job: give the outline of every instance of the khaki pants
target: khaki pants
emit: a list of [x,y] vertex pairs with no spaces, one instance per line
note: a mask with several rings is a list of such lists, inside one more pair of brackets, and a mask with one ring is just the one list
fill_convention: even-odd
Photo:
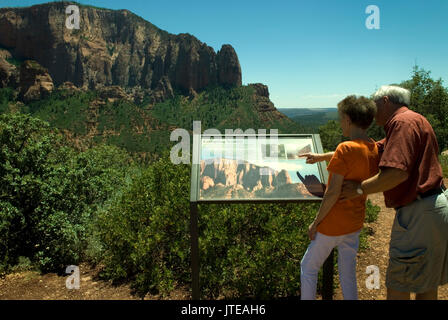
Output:
[[440,285],[448,283],[448,190],[443,193],[418,200],[397,210],[392,229],[389,253],[390,257],[386,277],[386,286],[397,291],[421,293],[435,289]]

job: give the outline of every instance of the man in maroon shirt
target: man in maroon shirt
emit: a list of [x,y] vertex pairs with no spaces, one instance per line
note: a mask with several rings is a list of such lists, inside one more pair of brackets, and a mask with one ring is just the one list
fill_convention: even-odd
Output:
[[416,292],[416,299],[437,299],[438,286],[448,283],[448,193],[443,184],[442,170],[438,158],[439,151],[436,137],[430,124],[423,116],[408,109],[410,101],[410,91],[394,86],[383,86],[374,94],[373,98],[377,106],[376,122],[385,128],[386,138],[378,142],[380,155],[379,174],[361,182],[345,181],[341,198],[348,199],[361,195],[383,192],[387,207],[395,208],[396,214],[392,229],[389,253],[390,257],[386,277],[387,295],[388,299],[410,299],[410,292]]

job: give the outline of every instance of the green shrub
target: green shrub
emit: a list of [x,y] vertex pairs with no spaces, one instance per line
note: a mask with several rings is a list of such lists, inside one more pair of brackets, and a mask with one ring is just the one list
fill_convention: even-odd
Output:
[[0,114],[3,113],[8,112],[9,110],[9,103],[14,101],[14,90],[11,88],[0,88]]
[[73,155],[71,159],[65,159],[61,166],[53,171],[54,175],[47,178],[50,183],[43,193],[42,203],[47,205],[43,208],[37,208],[38,215],[41,219],[36,223],[36,229],[39,235],[39,249],[36,254],[37,259],[42,270],[46,271],[63,269],[67,264],[76,264],[85,259],[95,260],[92,251],[88,257],[85,252],[89,245],[89,241],[94,241],[91,229],[91,224],[97,211],[107,199],[109,199],[124,182],[126,167],[130,165],[130,160],[125,152],[116,147],[100,145],[86,151]]
[[[10,203],[2,200],[0,203],[0,274],[1,274],[9,270],[10,265],[17,263],[18,260],[19,244],[20,235],[23,230],[25,225],[25,221],[24,217],[19,210]],[[2,198],[4,198],[6,194],[2,194]]]
[[37,263],[42,271],[61,271],[66,265],[76,264],[82,260],[89,235],[89,222],[96,211],[115,191],[125,177],[124,170],[129,164],[126,153],[114,147],[101,146],[80,153],[66,146],[61,136],[50,131],[48,124],[38,119],[17,113],[0,115],[0,182],[2,186],[0,196],[0,266],[5,271],[18,262],[20,256],[28,258]]
[[221,296],[228,298],[252,298],[265,299],[297,296],[300,291],[300,262],[307,248],[309,241],[307,233],[309,225],[314,218],[319,206],[319,203],[298,203],[294,204],[264,204],[202,205],[200,212],[200,220],[201,236],[200,240],[201,264],[201,282],[203,294],[210,298],[215,298]]
[[342,135],[342,130],[340,126],[339,121],[334,120],[330,120],[324,125],[319,127],[319,133],[323,148],[325,152],[334,151],[339,144],[347,139]]
[[366,207],[366,213],[365,222],[370,223],[374,222],[377,220],[379,212],[381,210],[379,206],[375,205],[374,206],[370,200],[367,200]]
[[103,276],[116,280],[131,278],[134,280],[133,285],[136,291],[140,296],[144,296],[148,291],[167,293],[173,289],[176,281],[187,281],[190,273],[189,268],[189,167],[184,165],[175,166],[166,158],[158,161],[132,177],[132,182],[126,190],[113,201],[109,207],[99,213],[96,225],[104,250],[104,262],[106,266]]
[[24,257],[20,256],[19,258],[18,256],[18,263],[13,267],[11,269],[12,272],[21,272],[33,270],[35,269],[35,265],[32,262],[28,257]]
[[447,115],[448,109],[448,88],[444,86],[442,78],[435,80],[431,78],[431,72],[414,65],[412,79],[402,82],[401,85],[411,91],[411,97],[410,108],[415,111],[425,116],[433,128],[437,138],[440,149],[445,150],[448,146],[448,119]]
[[49,170],[47,156],[51,152],[53,140],[47,125],[41,121],[18,114],[0,115],[0,182],[2,186],[0,204],[2,217],[0,238],[2,243],[0,255],[3,259],[5,269],[9,264],[17,262],[18,256],[28,256],[34,245],[35,238],[32,234],[31,220],[39,220],[33,215],[40,202],[40,190],[45,181],[44,176]]
[[[200,251],[201,267],[200,278],[203,295],[208,298],[227,297],[245,297],[266,298],[292,296],[297,296],[300,289],[300,261],[309,243],[307,230],[318,209],[318,203],[301,203],[297,204],[263,204],[199,205]],[[116,280],[131,280],[137,293],[142,296],[149,292],[167,294],[178,284],[189,284],[191,275],[190,262],[189,219],[189,199],[190,167],[185,165],[173,165],[166,155],[132,178],[132,183],[103,210],[99,213],[96,225],[104,252],[104,277]]]

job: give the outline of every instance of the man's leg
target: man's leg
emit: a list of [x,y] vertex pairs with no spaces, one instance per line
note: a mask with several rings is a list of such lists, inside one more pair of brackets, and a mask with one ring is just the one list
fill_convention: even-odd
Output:
[[387,288],[387,300],[410,300],[410,292],[402,292],[389,288]]
[[327,236],[317,232],[315,240],[311,241],[311,242],[301,262],[301,300],[314,300],[316,297],[316,292],[318,273],[321,267],[333,248],[334,248],[334,237]]
[[438,288],[435,288],[437,289],[427,291],[423,293],[417,293],[416,296],[416,300],[437,300],[438,298]]

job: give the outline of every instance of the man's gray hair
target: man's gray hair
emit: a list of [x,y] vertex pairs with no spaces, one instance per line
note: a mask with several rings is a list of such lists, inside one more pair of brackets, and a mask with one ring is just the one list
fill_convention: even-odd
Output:
[[373,94],[373,95],[372,99],[375,101],[384,97],[385,96],[387,96],[392,103],[408,106],[410,105],[410,99],[411,95],[410,91],[401,87],[397,86],[381,86],[379,90]]

